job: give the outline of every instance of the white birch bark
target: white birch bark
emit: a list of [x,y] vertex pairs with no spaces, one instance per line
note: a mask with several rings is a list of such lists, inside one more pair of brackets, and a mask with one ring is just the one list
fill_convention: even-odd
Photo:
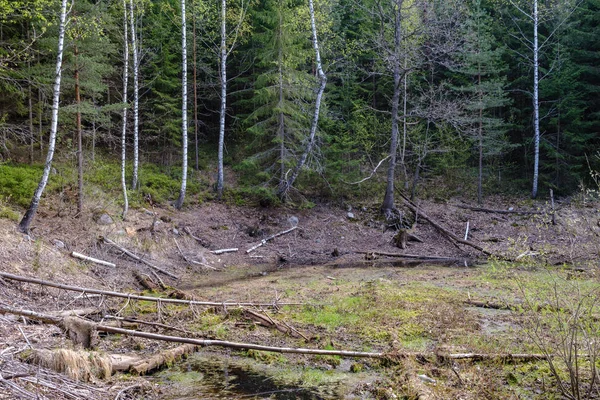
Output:
[[539,21],[538,14],[538,1],[534,0],[533,20],[534,36],[533,46],[534,66],[533,104],[534,110],[534,166],[533,179],[532,198],[536,198],[538,189],[539,163],[539,145],[540,139],[539,116],[539,57],[538,34],[538,25]]
[[125,173],[126,169],[126,142],[127,120],[127,107],[128,99],[127,95],[129,72],[129,43],[127,17],[127,7],[126,0],[123,0],[124,14],[124,52],[123,57],[124,61],[123,74],[123,95],[122,124],[121,147],[121,182],[124,199],[124,203],[122,215],[123,220],[126,220],[128,209],[128,197],[127,192],[126,177]]
[[181,187],[179,197],[175,204],[175,209],[181,209],[184,201],[186,189],[187,179],[188,153],[187,105],[187,51],[186,28],[186,21],[185,0],[181,0],[182,36],[182,150],[183,154],[182,167],[182,176]]
[[313,0],[309,0],[309,6],[311,25],[313,46],[315,53],[317,70],[317,74],[319,81],[319,87],[315,103],[315,108],[311,125],[310,133],[305,150],[301,156],[291,175],[288,179],[281,182],[278,189],[277,194],[281,200],[285,198],[289,189],[292,187],[300,172],[307,160],[308,156],[312,153],[318,124],[320,109],[323,94],[326,87],[327,78],[322,68],[319,46],[316,27],[314,7]]
[[136,190],[138,183],[139,157],[139,63],[136,32],[135,29],[134,4],[133,0],[130,0],[130,19],[131,39],[133,59],[133,77],[134,81],[133,98],[133,165],[132,190]]
[[44,170],[40,181],[35,191],[29,207],[19,225],[20,231],[28,234],[30,225],[36,213],[42,195],[49,178],[55,147],[58,122],[58,115],[60,99],[61,78],[65,31],[67,10],[67,0],[62,0],[61,7],[59,27],[58,50],[55,71],[55,78],[53,90],[53,98],[51,124],[49,145]]
[[219,199],[222,197],[224,182],[224,175],[223,171],[224,167],[224,153],[224,142],[225,128],[226,106],[227,82],[226,66],[228,54],[226,44],[226,0],[221,0],[221,33],[220,56],[220,72],[221,94],[221,105],[220,110],[219,133],[218,158],[217,195]]

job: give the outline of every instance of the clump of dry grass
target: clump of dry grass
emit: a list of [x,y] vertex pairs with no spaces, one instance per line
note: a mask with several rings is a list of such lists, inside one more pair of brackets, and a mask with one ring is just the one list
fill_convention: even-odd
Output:
[[91,381],[95,378],[106,379],[110,377],[112,372],[112,363],[109,357],[101,355],[95,352],[78,351],[67,349],[45,350],[47,349],[36,349],[30,355],[27,361],[58,372],[66,374],[74,380]]

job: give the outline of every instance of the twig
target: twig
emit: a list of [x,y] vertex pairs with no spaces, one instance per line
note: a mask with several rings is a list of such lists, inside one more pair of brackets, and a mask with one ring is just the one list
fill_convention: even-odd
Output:
[[33,347],[31,343],[26,335],[20,326],[17,326],[20,332],[24,338],[29,347],[33,350]]

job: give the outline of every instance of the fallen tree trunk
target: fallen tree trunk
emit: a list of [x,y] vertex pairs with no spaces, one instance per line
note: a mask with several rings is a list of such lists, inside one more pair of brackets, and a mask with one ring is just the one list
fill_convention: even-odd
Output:
[[489,256],[494,255],[488,251],[484,249],[480,246],[470,241],[462,239],[438,223],[428,216],[405,196],[401,194],[405,204],[414,212],[419,214],[419,217],[421,217],[427,221],[442,234],[458,243],[460,243],[471,247]]
[[543,213],[536,211],[531,211],[509,210],[505,210],[491,209],[466,205],[462,205],[456,204],[455,207],[463,209],[467,209],[472,211],[488,213],[503,214],[531,215],[539,215]]
[[389,257],[393,257],[410,259],[421,260],[432,260],[449,261],[453,261],[458,259],[455,257],[428,256],[424,255],[419,255],[400,253],[393,253],[374,251],[356,251],[357,254],[375,255]]
[[99,239],[103,241],[103,242],[116,248],[122,252],[126,255],[135,260],[144,264],[149,267],[170,277],[178,281],[179,277],[161,268],[156,266],[149,262],[138,256],[107,238],[101,236]]
[[[79,319],[78,324],[87,326],[97,331],[170,342],[181,343],[199,346],[216,346],[246,350],[253,350],[283,353],[335,356],[364,358],[374,358],[401,359],[409,357],[427,358],[432,354],[414,353],[363,352],[342,350],[329,350],[302,348],[268,346],[249,343],[235,342],[222,340],[200,339],[163,335],[124,329],[99,324],[76,317],[69,317]],[[521,360],[525,361],[543,359],[549,357],[539,354],[492,354],[461,353],[457,354],[434,354],[437,358],[458,360],[462,359],[483,360],[495,360],[500,359]],[[7,313],[24,316],[60,326],[68,326],[74,324],[66,319],[58,318],[28,310],[21,310],[0,305],[0,313]],[[580,357],[587,357],[581,353]]]
[[143,359],[131,364],[128,369],[131,372],[140,375],[144,375],[155,370],[162,368],[163,366],[172,364],[174,361],[194,352],[200,347],[192,344],[185,344],[174,348],[162,351],[159,353],[149,358]]
[[261,307],[277,307],[283,305],[301,305],[304,303],[280,302],[271,303],[227,302],[216,302],[167,298],[161,298],[137,295],[129,293],[114,292],[90,288],[84,288],[73,286],[32,278],[26,277],[0,272],[0,277],[5,279],[29,283],[38,284],[44,286],[52,287],[64,290],[73,291],[89,294],[96,294],[105,296],[116,297],[134,300],[141,300],[153,302],[159,302],[165,304],[177,304],[194,305],[218,307],[227,306],[233,307],[238,306]]
[[246,254],[248,254],[251,252],[264,245],[269,241],[272,240],[277,237],[284,235],[293,231],[297,229],[297,226],[295,226],[289,229],[272,235],[264,239],[259,243],[246,250]]

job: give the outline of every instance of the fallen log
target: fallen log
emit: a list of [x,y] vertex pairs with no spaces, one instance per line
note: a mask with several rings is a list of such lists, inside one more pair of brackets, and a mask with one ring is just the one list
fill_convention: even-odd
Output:
[[427,221],[442,234],[458,243],[471,247],[489,256],[494,255],[488,251],[484,249],[480,246],[470,241],[462,239],[438,223],[428,216],[411,201],[407,197],[401,193],[400,194],[403,199],[405,204],[414,212]]
[[106,261],[98,259],[83,255],[83,254],[72,251],[71,254],[72,257],[91,262],[101,265],[114,268],[116,267],[116,264]]
[[138,361],[132,364],[128,369],[129,371],[138,375],[144,375],[160,368],[166,365],[172,364],[176,360],[196,351],[200,347],[192,344],[185,344],[174,348],[163,351],[149,358]]
[[154,302],[159,302],[165,304],[180,304],[218,307],[227,306],[233,307],[238,306],[263,307],[277,307],[283,305],[303,305],[303,303],[284,302],[264,303],[238,302],[217,302],[190,300],[167,298],[161,298],[137,295],[129,293],[114,292],[90,288],[84,288],[73,286],[32,278],[26,277],[0,272],[0,277],[5,279],[29,283],[38,284],[44,286],[52,287],[64,290],[73,291],[89,294],[94,294],[112,297],[116,297],[134,300],[140,300]]
[[393,257],[410,259],[421,260],[433,260],[448,261],[452,261],[458,259],[455,257],[449,257],[433,256],[419,255],[400,253],[393,253],[374,251],[356,251],[357,254],[374,255],[378,256]]
[[135,260],[144,264],[149,267],[170,277],[178,281],[179,277],[161,268],[156,266],[144,259],[138,256],[107,238],[101,236],[99,239],[103,241],[103,242],[116,248],[122,252],[126,255]]
[[[401,359],[410,357],[424,359],[431,356],[431,354],[416,353],[380,352],[365,352],[341,350],[328,350],[304,348],[279,347],[221,340],[185,338],[185,337],[170,336],[106,326],[76,317],[69,317],[81,320],[79,324],[88,326],[97,331],[112,333],[163,341],[188,344],[200,346],[216,346],[246,350],[253,350],[283,353],[318,355],[364,358],[372,358]],[[494,354],[460,353],[458,354],[434,354],[437,358],[457,360],[465,359],[482,360],[501,360],[508,359],[516,361],[521,360],[527,361],[544,359],[550,357],[540,354]],[[0,305],[0,313],[7,313],[24,316],[60,326],[69,325],[69,321],[28,310],[21,310]],[[580,357],[588,357],[584,353]]]
[[464,205],[456,204],[452,206],[459,208],[471,210],[472,211],[488,213],[501,214],[506,214],[529,215],[539,215],[543,212],[536,211],[532,211],[510,210],[505,210],[491,209],[479,207]]
[[267,242],[274,239],[275,238],[289,233],[297,229],[297,226],[295,226],[289,229],[272,235],[264,239],[260,242],[247,250],[246,249],[246,254],[248,254],[253,251],[262,246],[266,245]]
[[148,275],[144,275],[139,272],[140,271],[135,271],[134,270],[133,275],[136,281],[145,289],[151,291],[155,291],[159,289],[159,287]]

